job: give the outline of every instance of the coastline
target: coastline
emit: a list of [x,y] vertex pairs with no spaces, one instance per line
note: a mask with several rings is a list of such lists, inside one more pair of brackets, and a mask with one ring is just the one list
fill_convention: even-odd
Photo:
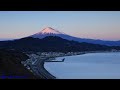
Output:
[[[31,70],[35,75],[41,79],[57,79],[55,76],[50,73],[48,73],[50,72],[46,70],[44,66],[45,62],[50,61],[48,62],[52,62],[53,58],[52,60],[49,58],[45,58],[43,59],[39,59],[33,64],[29,64],[29,66]],[[70,56],[81,55],[89,53],[109,53],[112,51],[90,51],[88,52],[80,52],[79,54],[71,55],[73,54],[69,55],[59,56],[54,56],[54,61],[55,59],[55,58],[60,57]],[[33,58],[32,57],[32,59],[33,59]]]
[[[42,57],[40,55],[32,54],[27,54],[28,57],[29,55],[29,59],[24,62],[21,63],[25,65],[24,66],[28,69],[36,76],[40,79],[56,79],[56,77],[47,71],[44,66],[45,62],[50,61],[52,62],[51,59],[52,61],[54,56],[54,59],[57,57],[72,56],[74,56],[72,54],[66,55],[64,55],[60,56],[62,55],[57,56],[53,55],[52,57],[52,60],[51,57],[50,58],[46,57],[45,56],[42,60],[40,57]],[[82,52],[78,52],[80,53],[76,55],[86,54]],[[34,65],[33,63],[34,61]],[[35,58],[36,57],[38,58]]]
[[35,65],[30,65],[31,68],[33,72],[38,78],[43,79],[56,79],[56,77],[51,74],[44,68],[44,64],[45,60],[43,58],[42,60],[38,60]]

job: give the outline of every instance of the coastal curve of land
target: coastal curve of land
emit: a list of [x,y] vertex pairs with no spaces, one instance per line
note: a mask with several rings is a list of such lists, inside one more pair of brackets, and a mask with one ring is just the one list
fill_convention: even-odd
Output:
[[44,67],[44,63],[47,62],[62,62],[65,60],[57,61],[55,59],[56,57],[60,57],[67,56],[76,55],[85,54],[82,52],[83,53],[79,52],[74,53],[76,52],[72,53],[74,52],[69,53],[65,53],[67,54],[63,53],[50,52],[48,53],[49,52],[44,52],[44,53],[30,54],[28,55],[29,57],[30,58],[25,61],[20,62],[29,70],[36,76],[41,79],[56,79],[56,77],[49,73]]
[[[47,71],[44,67],[44,63],[47,62],[62,62],[65,60],[60,61],[56,61],[55,58],[58,57],[70,56],[75,55],[79,55],[89,53],[95,53],[99,52],[100,53],[99,51],[93,51],[95,52],[89,51],[91,52],[75,52],[65,53],[67,54],[63,53],[49,52],[50,53],[47,52],[34,54],[30,54],[28,55],[29,57],[30,58],[25,61],[20,63],[24,64],[24,66],[28,69],[36,76],[41,79],[58,79],[56,77]],[[105,51],[103,52],[107,52],[109,51]]]

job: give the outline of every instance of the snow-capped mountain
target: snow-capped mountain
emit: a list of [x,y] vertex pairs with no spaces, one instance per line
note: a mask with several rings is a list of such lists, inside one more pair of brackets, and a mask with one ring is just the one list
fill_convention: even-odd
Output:
[[98,44],[112,46],[120,46],[120,41],[110,41],[98,40],[92,39],[80,38],[68,35],[64,33],[54,29],[50,27],[46,27],[48,28],[45,28],[41,31],[37,33],[30,36],[29,37],[37,38],[41,39],[47,36],[56,36],[60,37],[64,39],[77,41],[80,42],[85,42],[89,43]]
[[59,31],[54,29],[50,27],[48,27],[44,29],[40,32],[36,34],[64,34],[60,32]]
[[73,36],[70,36],[64,33],[54,29],[50,27],[46,27],[48,28],[45,28],[41,31],[33,35],[29,36],[30,37],[36,38],[40,38],[40,39],[45,37],[48,36],[58,36],[62,38],[70,40],[70,38]]

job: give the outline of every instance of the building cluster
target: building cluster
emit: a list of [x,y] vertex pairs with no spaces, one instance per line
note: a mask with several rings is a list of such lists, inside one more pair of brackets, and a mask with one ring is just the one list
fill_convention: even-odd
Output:
[[43,53],[40,52],[36,53],[42,57],[46,57],[50,58],[54,57],[58,57],[71,55],[77,55],[85,53],[83,52],[69,52],[65,53],[59,52],[41,52]]
[[83,52],[70,52],[66,53],[58,52],[38,52],[35,54],[27,54],[29,57],[30,58],[25,61],[20,62],[28,69],[30,70],[30,66],[35,65],[36,65],[38,60],[43,60],[43,59],[47,61],[50,60],[55,60],[56,57],[69,56],[73,55],[77,55],[84,54]]

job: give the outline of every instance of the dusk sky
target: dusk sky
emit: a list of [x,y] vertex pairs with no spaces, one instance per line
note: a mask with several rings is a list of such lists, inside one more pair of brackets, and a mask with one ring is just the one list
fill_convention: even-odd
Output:
[[15,38],[13,39],[25,37],[36,33],[39,32],[46,27],[51,27],[67,34],[78,37],[85,38],[97,39],[108,40],[120,40],[120,11],[0,11],[0,40],[4,39],[8,39]]

